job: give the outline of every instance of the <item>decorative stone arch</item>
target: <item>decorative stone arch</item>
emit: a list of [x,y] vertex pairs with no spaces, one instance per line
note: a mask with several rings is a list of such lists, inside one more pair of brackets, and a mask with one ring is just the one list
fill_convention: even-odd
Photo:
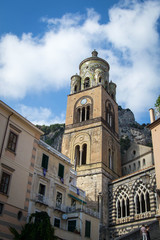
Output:
[[[117,214],[117,209],[118,211],[117,207],[118,201],[116,200],[118,200],[121,195],[123,200],[123,194],[126,201],[128,198],[129,203],[128,204],[128,209],[130,213],[130,190],[128,186],[126,185],[121,185],[119,186],[118,186],[114,192],[113,201],[113,212],[112,216],[113,222],[116,222]],[[127,207],[127,201],[126,203],[126,209]],[[126,216],[128,215],[127,213]],[[122,205],[121,206],[122,208]],[[127,209],[126,210],[127,212]]]
[[115,131],[115,113],[114,108],[112,104],[108,99],[105,104],[105,114],[106,124],[111,130]]
[[[82,133],[77,134],[72,140],[71,145],[71,153],[70,155],[72,164],[74,164],[74,165],[75,170],[77,166],[85,165],[86,164],[90,164],[90,141],[91,143],[90,135],[87,133],[82,132]],[[79,161],[77,161],[76,150],[77,152],[77,146],[79,146]],[[86,153],[86,156],[83,155],[85,155]],[[85,154],[84,153],[85,151]]]
[[74,116],[73,122],[76,123],[84,122],[88,120],[93,118],[93,99],[89,96],[84,96],[80,98],[76,101],[76,102],[74,106],[74,112],[73,116]]
[[[148,184],[145,184],[142,179],[142,178],[136,180],[134,184],[133,185],[133,190],[134,200],[135,214],[142,214],[148,212],[153,215],[155,214],[156,204],[156,197],[154,191],[155,188],[156,190],[156,182],[155,173],[154,175],[148,174],[150,180]],[[140,210],[138,208],[137,204],[141,205],[139,206]],[[138,200],[139,202],[139,203],[137,202]]]

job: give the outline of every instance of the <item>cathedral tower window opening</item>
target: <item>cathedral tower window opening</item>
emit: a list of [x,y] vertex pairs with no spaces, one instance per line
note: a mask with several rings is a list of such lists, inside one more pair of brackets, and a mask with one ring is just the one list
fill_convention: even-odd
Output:
[[82,165],[86,164],[87,148],[87,144],[83,144],[82,149]]
[[75,85],[74,90],[75,94],[77,91],[77,85]]
[[75,150],[74,159],[74,163],[75,171],[77,166],[85,165],[87,162],[87,145],[85,142],[84,144],[80,146],[78,145],[76,145]]
[[81,107],[77,109],[77,122],[81,122],[86,121],[90,119],[90,105],[88,105],[86,106],[81,108]]
[[109,162],[109,168],[113,170],[114,164],[113,163],[114,157],[114,153],[115,152],[111,151],[111,149],[108,150]]
[[116,204],[117,214],[117,218],[122,218],[126,217],[130,215],[129,202],[129,198],[127,194],[123,191],[119,194]]
[[106,103],[106,120],[107,124],[111,129],[115,130],[115,118],[114,109],[112,105],[108,100]]
[[88,76],[86,79],[85,77],[84,84],[84,89],[91,87],[90,86],[90,80]]

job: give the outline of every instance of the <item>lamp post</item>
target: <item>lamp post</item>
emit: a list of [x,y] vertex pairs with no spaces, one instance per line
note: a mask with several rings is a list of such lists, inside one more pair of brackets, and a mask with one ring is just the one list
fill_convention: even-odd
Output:
[[[145,185],[151,184],[150,183],[150,176],[146,173],[144,173],[141,177],[142,180]],[[156,192],[159,197],[160,197],[160,189],[155,188],[151,186],[149,187],[155,194]]]

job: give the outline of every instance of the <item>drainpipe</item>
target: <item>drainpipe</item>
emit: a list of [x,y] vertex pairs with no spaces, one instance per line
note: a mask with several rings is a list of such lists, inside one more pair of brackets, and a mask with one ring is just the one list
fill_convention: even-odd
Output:
[[8,118],[7,121],[6,127],[5,130],[3,139],[0,153],[0,158],[1,158],[4,144],[7,130],[10,118],[13,114],[14,113],[11,113]]

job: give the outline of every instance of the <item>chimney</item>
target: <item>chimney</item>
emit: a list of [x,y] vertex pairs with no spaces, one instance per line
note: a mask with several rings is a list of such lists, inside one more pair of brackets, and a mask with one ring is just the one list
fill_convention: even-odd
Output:
[[150,116],[150,121],[152,124],[155,120],[155,117],[154,110],[152,107],[150,110],[149,108]]

